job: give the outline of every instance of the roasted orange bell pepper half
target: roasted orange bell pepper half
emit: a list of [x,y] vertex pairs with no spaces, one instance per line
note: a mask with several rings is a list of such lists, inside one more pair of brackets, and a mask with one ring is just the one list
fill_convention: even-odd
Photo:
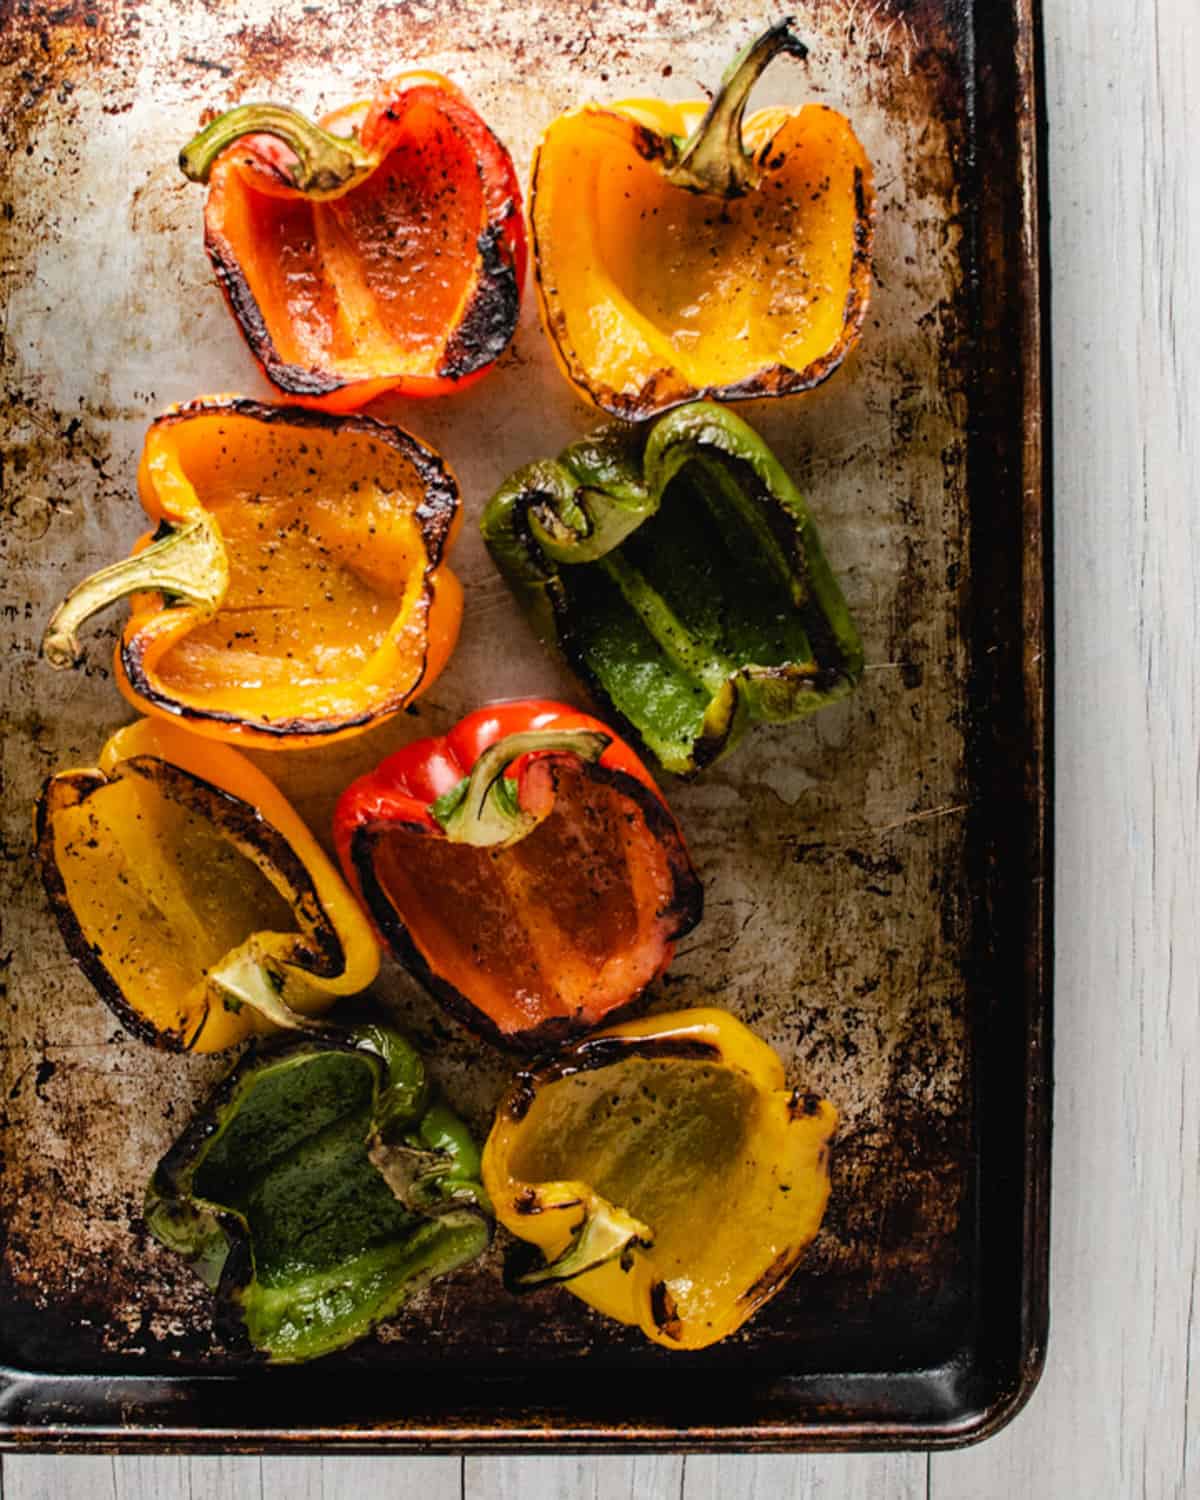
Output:
[[516,328],[526,255],[521,196],[513,164],[505,148],[453,83],[436,73],[412,72],[391,80],[373,98],[341,108],[316,125],[290,108],[272,104],[243,104],[212,121],[181,153],[180,166],[189,179],[210,183],[205,213],[205,246],[231,311],[268,378],[281,390],[329,410],[351,410],[388,391],[417,397],[441,395],[479,379],[505,349]]
[[307,1018],[369,985],[378,970],[379,947],[351,892],[292,807],[266,776],[239,753],[157,720],[141,719],[111,736],[94,767],[60,772],[47,780],[36,811],[37,853],[42,879],[69,951],[128,1031],[169,1050],[216,1052],[256,1035],[311,1026]]
[[132,612],[115,652],[116,685],[139,711],[184,721],[196,733],[264,748],[295,748],[365,730],[400,710],[437,678],[456,642],[462,609],[461,585],[443,562],[461,521],[457,483],[437,455],[402,430],[367,418],[223,399],[183,406],[158,419],[148,431],[138,476],[140,498],[156,529],[141,539],[133,556],[90,577],[68,596],[48,625],[42,649],[52,665],[66,667],[82,659],[75,632],[87,617],[119,598],[132,595]]
[[838,1119],[833,1104],[788,1084],[775,1051],[730,1013],[712,1007],[655,1015],[598,1032],[516,1078],[500,1105],[483,1154],[483,1179],[499,1223],[541,1252],[535,1265],[508,1277],[515,1290],[559,1281],[596,1310],[640,1329],[657,1344],[676,1351],[706,1347],[734,1332],[787,1283],[819,1229],[830,1191],[829,1143]]
[[856,342],[868,306],[874,198],[870,164],[847,119],[825,105],[765,109],[743,118],[750,91],[769,61],[783,51],[802,58],[807,51],[786,20],[772,27],[735,58],[710,103],[634,99],[608,105],[586,104],[557,118],[546,131],[535,155],[530,196],[535,264],[542,319],[565,375],[597,405],[625,419],[639,420],[702,396],[726,401],[804,391],[826,379]]
[[492,705],[471,713],[442,738],[419,740],[396,753],[344,792],[335,815],[335,837],[343,867],[394,953],[454,1015],[500,1045],[529,1050],[584,1032],[632,1005],[673,957],[675,942],[699,921],[703,895],[680,832],[651,778],[632,750],[595,719],[552,701],[520,700]]

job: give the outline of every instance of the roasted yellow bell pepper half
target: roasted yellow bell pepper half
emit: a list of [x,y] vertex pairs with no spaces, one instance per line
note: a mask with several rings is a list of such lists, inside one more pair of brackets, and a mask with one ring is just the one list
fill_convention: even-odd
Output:
[[500,1223],[540,1251],[545,1263],[511,1279],[518,1288],[560,1280],[583,1301],[670,1349],[701,1349],[735,1332],[787,1282],[819,1228],[829,1193],[829,1144],[838,1116],[829,1102],[786,1085],[783,1066],[773,1050],[727,1011],[704,1008],[654,1016],[595,1033],[534,1070],[518,1074],[501,1104],[483,1154],[483,1180]]
[[543,136],[534,159],[529,199],[541,316],[565,375],[599,407],[633,421],[704,396],[726,401],[811,389],[835,370],[858,337],[869,301],[874,195],[870,162],[846,118],[825,105],[760,110],[743,119],[750,91],[767,64],[782,51],[803,58],[807,49],[783,20],[736,56],[710,103],[633,99],[608,105],[588,104],[557,117]]
[[172,1050],[220,1052],[256,1034],[313,1027],[308,1017],[367,987],[379,968],[379,947],[354,898],[301,819],[275,786],[240,753],[158,720],[142,719],[116,732],[103,748],[97,767],[60,772],[47,780],[36,810],[37,853],[42,879],[69,951],[122,1024],[141,1039]]

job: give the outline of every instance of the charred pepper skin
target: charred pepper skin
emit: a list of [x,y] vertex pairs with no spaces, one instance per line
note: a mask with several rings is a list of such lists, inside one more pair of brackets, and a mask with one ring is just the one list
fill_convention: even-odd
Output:
[[847,119],[825,105],[765,109],[742,121],[751,87],[772,58],[784,53],[803,59],[807,50],[785,20],[768,29],[734,58],[711,102],[670,103],[644,99],[583,106],[558,117],[545,132],[534,158],[529,201],[540,316],[563,373],[582,394],[611,414],[636,422],[699,397],[727,401],[802,393],[833,373],[859,338],[870,299],[874,196],[871,166]]
[[491,555],[544,644],[561,652],[600,704],[634,732],[665,770],[691,776],[731,749],[754,722],[789,722],[850,694],[863,673],[863,646],[806,504],[785,470],[758,434],[736,414],[710,403],[692,403],[639,430],[613,428],[571,445],[556,459],[531,464],[511,475],[485,508],[480,528]]
[[154,421],[147,434],[138,475],[139,498],[155,528],[138,542],[133,556],[96,574],[73,590],[48,623],[42,654],[55,667],[77,666],[83,655],[75,633],[87,617],[122,597],[131,596],[131,615],[114,653],[116,685],[138,711],[184,723],[196,734],[262,749],[298,749],[365,731],[398,712],[433,684],[456,644],[462,611],[462,588],[444,560],[462,523],[458,486],[442,458],[404,430],[372,419],[222,397],[189,402]]
[[268,378],[291,398],[331,411],[351,411],[383,394],[432,398],[465,388],[487,373],[515,333],[526,263],[526,242],[519,183],[508,152],[454,84],[437,73],[410,72],[387,82],[373,98],[341,108],[317,126],[288,107],[266,104],[240,105],[209,124],[180,154],[180,166],[190,179],[210,184],[205,211],[205,245],[228,306]]
[[539,1253],[537,1265],[507,1278],[516,1292],[559,1281],[588,1304],[672,1351],[702,1349],[732,1334],[787,1283],[819,1229],[829,1194],[829,1143],[838,1122],[833,1104],[788,1085],[775,1052],[730,1013],[714,1007],[657,1015],[604,1030],[517,1075],[500,1104],[483,1153],[483,1180],[500,1224]]
[[249,1049],[158,1165],[146,1193],[145,1220],[156,1240],[185,1259],[214,1294],[215,1331],[230,1348],[251,1349],[271,1364],[294,1364],[325,1356],[362,1338],[429,1282],[477,1258],[490,1239],[489,1205],[481,1183],[479,1153],[465,1128],[430,1088],[421,1059],[408,1041],[389,1027],[371,1023],[338,1037],[298,1039]]
[[351,893],[299,817],[274,785],[242,755],[168,724],[144,718],[114,733],[94,767],[56,773],[45,784],[35,813],[36,855],[47,895],[70,953],[127,1030],[148,1043],[173,1051],[218,1052],[258,1034],[313,1026],[312,1017],[371,984],[379,967],[379,948]]
[[545,700],[517,700],[478,709],[441,738],[419,741],[404,748],[346,789],[336,810],[334,835],[342,865],[390,949],[457,1018],[490,1041],[508,1048],[534,1052],[590,1029],[636,1005],[648,985],[670,963],[676,942],[700,920],[703,894],[680,831],[652,779],[636,755],[595,718]]

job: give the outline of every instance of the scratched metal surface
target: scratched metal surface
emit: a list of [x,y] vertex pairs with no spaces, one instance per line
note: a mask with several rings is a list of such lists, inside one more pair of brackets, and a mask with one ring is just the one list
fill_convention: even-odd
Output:
[[[144,427],[168,403],[219,390],[269,395],[215,289],[201,244],[201,192],[179,176],[174,158],[205,110],[260,96],[328,109],[410,64],[441,69],[464,86],[512,151],[523,180],[540,127],[583,96],[692,95],[775,10],[744,0],[587,3],[300,4],[298,0],[44,5],[0,0],[0,269],[3,303],[3,556],[4,980],[0,1066],[0,1357],[27,1368],[130,1371],[229,1368],[208,1330],[207,1296],[182,1266],[148,1242],[139,1215],[143,1181],[221,1065],[156,1054],[123,1034],[65,954],[28,856],[30,805],[49,771],[92,761],[107,733],[131,716],[109,680],[119,609],[90,634],[86,671],[58,675],[38,660],[37,641],[53,602],[86,571],[121,555],[143,526],[133,482]],[[841,1114],[828,1219],[791,1286],[737,1337],[703,1357],[719,1367],[762,1358],[781,1369],[897,1369],[937,1363],[957,1344],[969,1270],[961,1227],[970,1167],[966,961],[972,941],[962,815],[973,793],[964,753],[969,665],[962,622],[971,599],[960,348],[964,321],[957,194],[963,118],[958,58],[937,5],[815,0],[801,20],[811,58],[774,64],[755,102],[822,100],[848,111],[873,160],[880,194],[874,299],[859,351],[816,393],[743,407],[801,482],[864,634],[869,670],[852,700],[791,728],[764,729],[696,784],[667,787],[707,887],[707,913],[655,995],[656,1006],[717,1002],[744,1016],[782,1052],[792,1079],[833,1099]],[[487,381],[439,404],[383,402],[372,408],[441,448],[461,478],[469,519],[453,560],[467,587],[463,638],[449,669],[414,712],[341,748],[259,757],[323,835],[339,788],[406,739],[440,730],[486,698],[535,692],[579,700],[579,690],[528,635],[471,524],[496,483],[515,465],[555,450],[594,422],[555,371],[529,296],[515,344]],[[670,1359],[556,1290],[513,1301],[498,1284],[499,1245],[482,1264],[445,1281],[343,1362],[401,1369],[436,1354],[474,1366],[605,1354],[635,1368]],[[377,983],[379,999],[433,1046],[433,1070],[481,1131],[513,1062],[465,1034],[397,970]]]

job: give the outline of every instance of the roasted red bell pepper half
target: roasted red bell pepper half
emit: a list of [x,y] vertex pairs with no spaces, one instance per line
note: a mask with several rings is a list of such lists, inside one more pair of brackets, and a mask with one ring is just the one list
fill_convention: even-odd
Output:
[[216,118],[182,150],[179,162],[186,177],[210,184],[205,213],[205,245],[228,304],[268,378],[283,391],[328,410],[349,411],[388,391],[416,397],[442,395],[482,376],[508,344],[516,327],[527,256],[519,183],[506,149],[451,81],[435,73],[410,72],[389,81],[373,98],[343,107],[317,125],[285,105],[244,104]]
[[520,700],[485,707],[467,716],[445,736],[413,742],[351,785],[338,802],[334,833],[343,865],[395,955],[449,1010],[486,1038],[517,1049],[533,1050],[584,1033],[630,1008],[673,958],[675,941],[693,928],[701,916],[702,891],[678,826],[649,774],[632,750],[596,719],[552,701]]

